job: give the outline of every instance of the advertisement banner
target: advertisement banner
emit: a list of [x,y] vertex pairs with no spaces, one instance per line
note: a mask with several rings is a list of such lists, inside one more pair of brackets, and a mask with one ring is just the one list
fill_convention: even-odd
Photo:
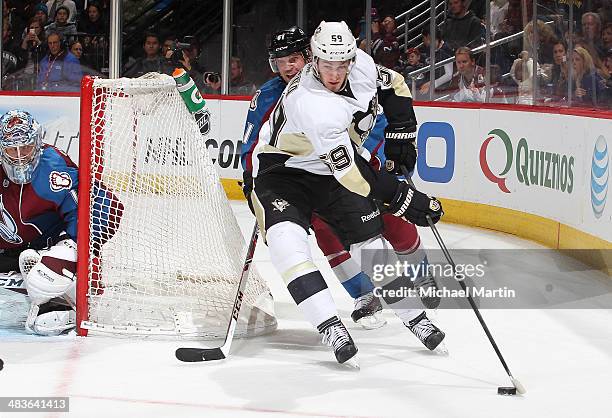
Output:
[[[415,110],[419,124],[417,143],[419,152],[413,180],[419,189],[439,197],[500,207],[536,215],[565,224],[608,241],[612,241],[612,205],[610,201],[612,149],[612,124],[610,120],[549,113],[416,106]],[[248,101],[206,99],[208,113],[203,138],[212,160],[223,179],[241,179],[240,153],[242,142],[244,122],[249,105]],[[18,108],[30,111],[45,127],[45,141],[65,151],[74,161],[78,163],[79,117],[79,98],[55,96],[0,96],[0,112]]]
[[418,155],[416,171],[413,180],[418,188],[422,188],[429,194],[452,199],[463,200],[469,188],[468,173],[474,146],[473,142],[478,133],[473,130],[479,125],[479,112],[471,109],[453,109],[451,113],[448,109],[420,107],[415,108],[419,127],[417,138]]
[[612,186],[612,122],[608,120],[592,120],[586,125],[585,134],[583,139],[584,149],[583,163],[586,169],[582,174],[584,186],[579,195],[582,203],[581,224],[580,229],[612,242],[612,194],[610,190]]
[[[565,116],[527,112],[506,112],[494,110],[480,110],[481,120],[477,142],[478,150],[471,158],[474,163],[469,178],[473,181],[469,200],[508,208],[539,215],[566,223],[576,223],[579,218],[581,201],[576,194],[582,180],[580,174],[585,170],[582,160],[582,145],[573,132],[581,123],[571,124],[564,129],[559,129],[563,124]],[[516,117],[507,117],[514,113],[518,113]]]

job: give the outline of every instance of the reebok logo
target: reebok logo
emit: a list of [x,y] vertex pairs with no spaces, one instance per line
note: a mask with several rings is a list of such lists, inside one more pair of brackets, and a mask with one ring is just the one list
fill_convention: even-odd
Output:
[[361,216],[361,219],[362,223],[365,223],[371,220],[380,215],[380,213],[379,209],[376,209],[375,211],[367,215]]

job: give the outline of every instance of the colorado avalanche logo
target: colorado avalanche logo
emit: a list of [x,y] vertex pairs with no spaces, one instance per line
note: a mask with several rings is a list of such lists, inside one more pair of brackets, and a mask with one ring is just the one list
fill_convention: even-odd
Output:
[[72,180],[69,174],[65,172],[51,171],[49,178],[51,191],[58,192],[62,190],[69,190],[72,186]]
[[7,242],[15,244],[21,244],[23,241],[21,237],[17,233],[17,225],[15,221],[9,212],[5,208],[3,204],[2,195],[0,195],[0,211],[1,215],[0,224],[0,237]]

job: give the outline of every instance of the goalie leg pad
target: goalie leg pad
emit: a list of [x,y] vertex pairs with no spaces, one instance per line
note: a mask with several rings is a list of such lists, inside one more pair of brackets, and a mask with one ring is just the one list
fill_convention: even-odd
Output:
[[59,335],[76,327],[76,312],[72,309],[68,310],[58,311],[56,310],[40,314],[36,318],[32,330],[36,335],[53,336]]
[[40,252],[40,260],[31,269],[27,275],[26,280],[26,287],[30,298],[33,304],[39,305],[47,302],[55,297],[63,297],[70,302],[74,304],[76,263],[76,244],[71,240],[64,240],[49,249]]

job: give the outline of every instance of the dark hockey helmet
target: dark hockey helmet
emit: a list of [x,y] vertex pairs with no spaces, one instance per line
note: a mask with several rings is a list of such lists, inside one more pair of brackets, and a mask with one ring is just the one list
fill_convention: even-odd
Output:
[[306,62],[310,61],[310,54],[309,50],[310,46],[310,39],[302,29],[296,26],[274,33],[270,42],[268,49],[270,66],[273,72],[278,73],[278,67],[276,66],[275,59],[278,58],[285,57],[297,52],[301,52]]

